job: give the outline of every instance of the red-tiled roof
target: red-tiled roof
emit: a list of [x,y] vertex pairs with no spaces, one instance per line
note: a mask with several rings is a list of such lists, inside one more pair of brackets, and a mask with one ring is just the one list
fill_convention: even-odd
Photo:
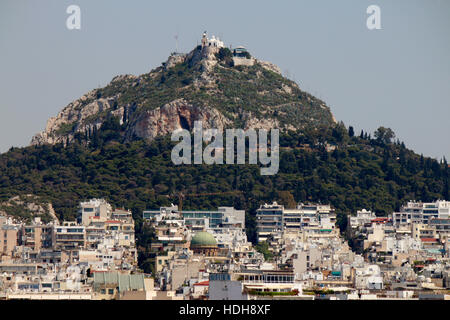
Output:
[[438,240],[434,238],[422,238],[421,241],[424,242],[437,242]]
[[209,286],[209,281],[203,281],[201,282],[195,283],[194,286]]
[[389,219],[391,218],[379,217],[378,218],[372,219],[371,222],[374,223],[384,223],[391,220]]

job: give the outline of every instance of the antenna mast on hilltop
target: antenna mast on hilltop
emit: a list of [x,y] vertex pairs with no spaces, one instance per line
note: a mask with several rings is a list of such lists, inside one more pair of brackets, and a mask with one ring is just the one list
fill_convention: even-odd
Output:
[[178,53],[178,36],[179,38],[178,33],[174,36],[176,43],[176,53]]

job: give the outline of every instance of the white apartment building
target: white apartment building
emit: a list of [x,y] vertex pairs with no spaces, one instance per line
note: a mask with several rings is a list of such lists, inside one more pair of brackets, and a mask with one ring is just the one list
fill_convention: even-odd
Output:
[[80,203],[79,216],[81,221],[80,221],[82,225],[87,226],[95,219],[100,220],[106,220],[111,214],[112,209],[110,204],[103,199],[92,199],[88,201]]
[[350,225],[352,229],[362,227],[366,225],[370,225],[372,220],[376,218],[377,218],[375,213],[369,210],[363,209],[362,210],[358,210],[356,216],[351,216],[350,219]]
[[148,220],[154,220],[158,222],[164,219],[182,219],[187,227],[192,230],[201,231],[210,228],[224,228],[234,227],[244,229],[245,227],[245,210],[237,210],[232,207],[220,207],[216,210],[185,210],[179,211],[177,206],[172,205],[171,207],[163,207],[158,210],[147,210],[143,211],[143,219]]
[[64,225],[58,226],[54,229],[55,235],[55,248],[59,248],[65,250],[71,250],[79,248],[84,248],[86,243],[86,231],[84,226],[80,226],[75,222],[63,222]]
[[358,289],[364,289],[379,290],[383,289],[383,279],[379,265],[368,265],[361,268],[355,268],[355,287]]
[[393,224],[397,226],[414,223],[418,223],[429,224],[432,218],[448,219],[450,212],[450,201],[438,200],[435,202],[428,203],[420,202],[410,201],[405,205],[401,207],[400,212],[394,212],[392,216],[393,216]]
[[270,205],[266,204],[262,205],[257,211],[256,215],[257,223],[257,229],[258,241],[266,241],[270,236],[277,238],[284,234],[293,233],[297,233],[305,229],[332,230],[335,228],[336,216],[334,209],[332,209],[330,205],[310,204],[299,204],[296,209],[285,209],[284,206],[278,204],[275,202]]
[[256,213],[257,227],[257,236],[258,242],[266,241],[271,236],[280,236],[283,229],[283,218],[284,206],[278,205],[275,201],[272,205],[265,204],[260,207]]

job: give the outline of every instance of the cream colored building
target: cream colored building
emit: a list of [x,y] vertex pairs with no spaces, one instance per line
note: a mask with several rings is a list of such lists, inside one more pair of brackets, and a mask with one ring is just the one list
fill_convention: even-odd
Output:
[[80,204],[79,215],[81,219],[81,225],[88,226],[92,220],[106,220],[110,216],[112,208],[110,204],[103,199],[92,199],[87,202],[81,202]]
[[0,226],[0,256],[3,255],[10,256],[17,245],[18,235],[19,228],[17,226],[13,225],[5,225],[7,224]]
[[436,229],[431,226],[427,224],[417,223],[413,223],[412,226],[412,235],[413,239],[420,241],[421,239],[426,238],[432,238],[436,239],[437,238]]

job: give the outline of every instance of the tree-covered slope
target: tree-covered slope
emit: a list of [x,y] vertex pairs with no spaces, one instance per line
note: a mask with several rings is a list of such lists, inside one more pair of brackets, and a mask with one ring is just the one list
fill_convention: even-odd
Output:
[[170,156],[173,144],[168,137],[160,137],[149,143],[142,139],[128,143],[119,143],[126,131],[113,116],[89,140],[89,144],[81,137],[65,147],[61,144],[14,148],[0,156],[0,203],[18,195],[32,194],[40,197],[42,201],[52,203],[57,215],[66,220],[75,218],[79,201],[95,197],[104,197],[116,206],[131,208],[137,220],[145,208],[155,208],[177,202],[176,193],[181,191],[185,193],[217,192],[235,190],[241,190],[243,194],[206,197],[186,198],[184,208],[207,209],[229,204],[248,211],[249,237],[254,240],[253,216],[257,207],[262,203],[276,200],[291,206],[293,201],[331,203],[337,210],[342,224],[344,214],[355,213],[357,209],[366,208],[385,215],[397,209],[405,201],[411,199],[430,201],[440,198],[449,200],[449,169],[446,162],[440,163],[433,159],[422,157],[409,150],[401,143],[393,143],[382,137],[371,139],[366,135],[350,137],[343,124],[298,132],[291,131],[280,137],[281,150],[279,174],[272,176],[261,176],[259,165],[187,165],[175,166],[171,161]]

